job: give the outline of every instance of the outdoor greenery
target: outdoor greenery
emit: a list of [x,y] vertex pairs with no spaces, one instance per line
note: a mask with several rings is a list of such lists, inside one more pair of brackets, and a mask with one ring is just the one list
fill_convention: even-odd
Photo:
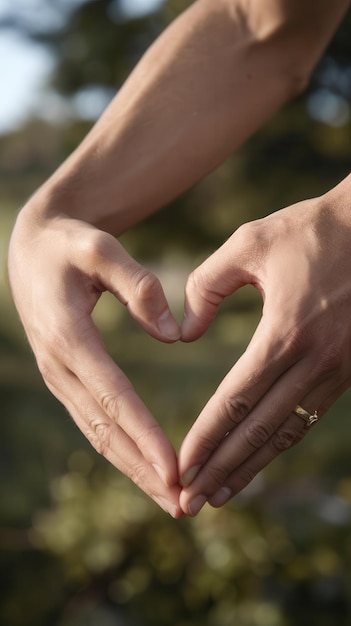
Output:
[[[0,564],[1,578],[0,623],[4,626],[305,626],[345,626],[351,624],[351,490],[350,427],[351,393],[347,391],[308,438],[276,461],[238,497],[218,511],[206,506],[196,519],[172,520],[89,446],[64,409],[44,387],[12,304],[5,272],[7,242],[17,210],[40,183],[44,181],[86,133],[92,122],[79,116],[79,102],[93,92],[107,102],[149,44],[189,2],[176,0],[161,3],[157,12],[133,19],[121,9],[127,4],[111,0],[96,0],[77,3],[38,1],[45,19],[37,20],[19,3],[2,27],[10,24],[52,51],[56,61],[50,88],[61,95],[72,113],[50,121],[39,113],[16,131],[0,137],[0,250],[3,273],[0,279],[0,391],[1,403]],[[181,316],[183,286],[187,273],[243,223],[305,198],[325,192],[349,172],[351,149],[351,16],[350,11],[313,76],[308,92],[291,103],[206,180],[121,238],[130,253],[157,271],[177,315]],[[244,350],[259,318],[261,303],[255,290],[247,287],[223,304],[215,324],[199,342],[187,345],[162,345],[144,334],[110,295],[103,298],[94,314],[109,350],[177,446],[227,370]]]

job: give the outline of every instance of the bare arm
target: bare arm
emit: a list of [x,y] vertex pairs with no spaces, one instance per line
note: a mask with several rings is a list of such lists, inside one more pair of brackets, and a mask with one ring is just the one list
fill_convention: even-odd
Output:
[[279,0],[198,0],[165,31],[148,51],[92,131],[67,162],[60,168],[39,193],[39,210],[66,211],[71,215],[102,226],[117,234],[177,196],[217,166],[284,103],[297,94],[306,86],[311,72],[349,4],[348,0],[321,1]]
[[309,199],[242,226],[212,255],[190,275],[186,289],[186,319],[183,326],[183,338],[189,340],[198,338],[207,328],[223,298],[246,284],[253,284],[261,293],[264,303],[261,320],[246,350],[225,377],[202,411],[184,440],[179,455],[180,474],[185,487],[180,498],[183,511],[195,516],[207,501],[214,506],[221,506],[245,487],[267,465],[280,454],[301,440],[311,430],[311,424],[295,413],[298,404],[312,417],[313,436],[317,436],[315,418],[321,419],[351,383],[351,268],[350,255],[351,225],[351,174],[333,189],[320,197]]
[[349,3],[344,0],[304,3],[294,0],[198,0],[155,42],[86,139],[30,200],[21,212],[12,235],[9,252],[9,275],[16,305],[46,384],[68,409],[78,425],[94,446],[175,517],[181,515],[176,454],[161,429],[136,394],[131,384],[108,355],[90,316],[103,290],[108,290],[127,306],[131,314],[150,334],[163,341],[174,341],[180,337],[180,331],[170,312],[159,282],[128,255],[110,233],[118,234],[183,191],[214,168],[287,100],[304,87],[312,68]]

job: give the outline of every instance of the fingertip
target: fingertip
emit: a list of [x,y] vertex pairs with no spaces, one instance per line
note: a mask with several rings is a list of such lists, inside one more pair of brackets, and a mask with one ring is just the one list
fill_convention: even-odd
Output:
[[174,519],[180,519],[184,514],[184,513],[179,504],[176,504],[167,498],[163,496],[154,496],[154,501],[167,513]]
[[184,312],[183,319],[181,325],[181,333],[180,340],[183,342],[191,342],[195,337],[194,338],[194,333],[192,332],[191,323],[189,320],[188,315]]
[[209,498],[209,504],[214,507],[218,508],[222,506],[228,502],[233,496],[233,492],[231,488],[226,486],[223,486],[213,495]]
[[195,517],[205,505],[207,501],[207,496],[203,494],[190,495],[183,491],[180,495],[180,504],[181,508],[185,514],[191,517]]
[[194,341],[199,338],[200,338],[207,328],[207,325],[204,329],[202,322],[200,326],[199,320],[192,314],[189,315],[187,312],[184,312],[183,319],[181,325],[181,331],[180,340],[185,343]]
[[179,484],[178,476],[176,467],[171,469],[167,468],[167,471],[158,464],[154,463],[152,465],[154,469],[163,483],[168,487],[173,487]]
[[155,501],[167,513],[174,519],[179,519],[184,516],[184,512],[180,504],[180,498],[181,490],[179,484],[169,487],[166,491],[161,488],[160,492],[152,496]]
[[145,457],[152,466],[164,485],[168,488],[176,488],[180,489],[179,478],[179,472],[177,458],[175,451],[172,445],[165,435],[159,442],[157,447],[153,450],[152,459],[149,455],[150,451],[143,450]]
[[179,505],[178,508],[177,506],[175,512],[172,516],[173,518],[177,520],[183,518],[185,514],[183,510],[182,510]]
[[158,330],[161,334],[167,341],[174,342],[181,338],[181,329],[179,325],[171,313],[169,309],[165,309],[167,310],[158,318],[157,322],[157,326]]

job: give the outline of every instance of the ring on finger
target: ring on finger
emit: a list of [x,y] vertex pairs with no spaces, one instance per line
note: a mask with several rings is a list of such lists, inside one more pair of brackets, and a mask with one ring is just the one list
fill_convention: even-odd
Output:
[[319,419],[317,411],[316,409],[313,414],[311,414],[302,407],[299,405],[295,405],[297,406],[293,409],[293,413],[304,420],[306,424],[307,427],[309,427],[313,424],[319,420]]

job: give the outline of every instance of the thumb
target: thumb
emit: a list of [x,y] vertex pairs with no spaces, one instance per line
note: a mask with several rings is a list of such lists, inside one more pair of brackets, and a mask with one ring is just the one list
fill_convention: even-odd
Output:
[[224,244],[189,275],[185,288],[184,315],[181,328],[181,340],[187,342],[199,338],[207,329],[214,318],[222,301],[228,296],[244,285],[257,282],[250,269],[252,257],[250,253],[251,246],[244,235],[245,226],[241,226]]
[[[102,287],[110,292],[127,307],[132,316],[144,330],[157,339],[167,342],[177,341],[180,337],[180,329],[171,312],[161,284],[157,277],[150,271],[141,265],[130,256],[119,242],[110,234],[100,231],[95,231],[91,263],[94,275]],[[85,264],[87,259],[85,254]]]

